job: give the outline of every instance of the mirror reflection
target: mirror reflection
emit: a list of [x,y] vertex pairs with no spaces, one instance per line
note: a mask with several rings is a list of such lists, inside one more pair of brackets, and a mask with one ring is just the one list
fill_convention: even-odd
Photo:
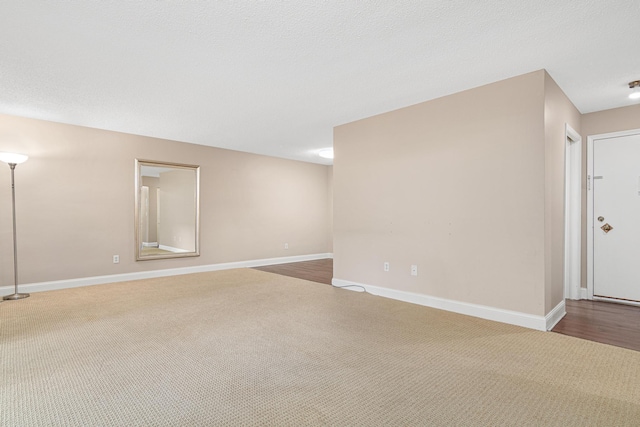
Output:
[[199,166],[141,160],[136,160],[136,260],[142,260],[194,256],[199,256]]

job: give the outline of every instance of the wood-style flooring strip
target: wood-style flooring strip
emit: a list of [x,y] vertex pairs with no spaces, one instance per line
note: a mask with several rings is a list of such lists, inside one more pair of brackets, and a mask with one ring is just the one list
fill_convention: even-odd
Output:
[[566,300],[566,316],[554,327],[553,332],[634,350],[640,352],[640,307],[601,301],[581,300]]
[[333,274],[333,259],[322,259],[320,260],[306,261],[293,263],[256,267],[255,269],[259,270],[283,275],[330,285]]
[[[634,350],[640,352],[640,307],[599,301],[581,300],[577,301],[567,300],[566,305],[567,315],[554,327],[553,332]],[[317,260],[259,267],[255,269],[330,285],[333,275],[333,260],[329,259]]]

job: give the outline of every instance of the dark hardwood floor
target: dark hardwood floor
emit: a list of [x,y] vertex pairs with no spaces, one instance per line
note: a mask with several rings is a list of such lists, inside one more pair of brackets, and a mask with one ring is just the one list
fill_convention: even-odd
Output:
[[293,263],[256,267],[255,269],[259,270],[283,275],[311,281],[330,285],[333,274],[333,259],[322,259],[320,260],[306,261]]
[[600,301],[582,300],[566,300],[566,316],[551,331],[571,336],[630,349],[640,352],[640,307]]
[[[634,350],[640,352],[640,307],[626,305],[607,302],[584,300],[575,301],[566,299],[566,316],[554,327],[553,332]],[[255,268],[259,270],[326,284],[331,284],[333,273],[333,259],[328,259],[267,266]]]

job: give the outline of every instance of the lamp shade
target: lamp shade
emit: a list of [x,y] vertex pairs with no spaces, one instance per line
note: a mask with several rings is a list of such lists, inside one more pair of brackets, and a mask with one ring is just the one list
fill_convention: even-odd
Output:
[[15,153],[4,152],[0,152],[0,161],[10,164],[19,164],[25,162],[28,158],[28,156],[23,154]]
[[329,159],[333,159],[334,157],[333,148],[327,148],[319,150],[318,155],[323,158]]

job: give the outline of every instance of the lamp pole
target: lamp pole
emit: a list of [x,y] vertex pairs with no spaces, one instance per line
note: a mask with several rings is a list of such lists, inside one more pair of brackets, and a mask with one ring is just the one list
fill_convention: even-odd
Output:
[[31,295],[27,293],[18,293],[18,274],[17,255],[16,222],[15,199],[15,187],[14,174],[16,163],[8,163],[11,170],[11,179],[12,201],[13,232],[13,236],[14,276],[14,294],[8,295],[3,297],[3,300],[16,300],[26,298]]
[[15,195],[15,183],[14,174],[16,165],[27,160],[28,156],[19,154],[7,153],[2,152],[0,155],[0,160],[5,162],[9,165],[11,172],[12,209],[13,227],[13,238],[14,284],[14,293],[3,297],[2,300],[17,300],[29,297],[29,293],[18,293],[18,272],[17,255],[16,222]]

